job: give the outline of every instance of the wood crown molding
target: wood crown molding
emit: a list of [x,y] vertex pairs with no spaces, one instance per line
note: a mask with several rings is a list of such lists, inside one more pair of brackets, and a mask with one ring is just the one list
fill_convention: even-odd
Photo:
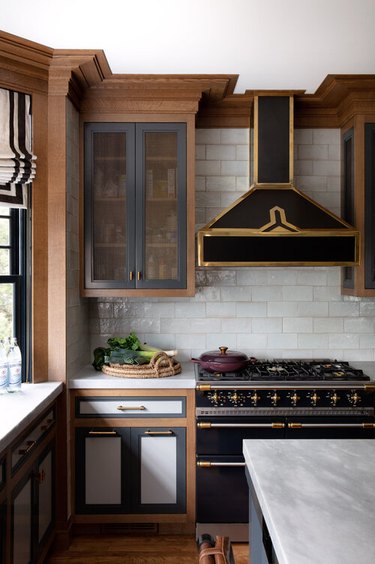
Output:
[[[112,110],[136,112],[141,111],[167,111],[168,102],[173,111],[197,112],[197,127],[249,127],[254,96],[260,90],[247,90],[242,94],[233,93],[239,76],[232,74],[173,75],[113,74],[102,50],[56,50],[0,30],[0,84],[12,88],[23,85],[22,91],[43,92],[52,95],[68,95],[78,108],[85,113],[92,113],[95,107],[106,114]],[[314,94],[307,94],[302,90],[293,91],[295,98],[295,127],[343,127],[354,115],[374,113],[375,104],[375,74],[342,74],[327,76]],[[276,90],[268,90],[270,94],[279,92]]]

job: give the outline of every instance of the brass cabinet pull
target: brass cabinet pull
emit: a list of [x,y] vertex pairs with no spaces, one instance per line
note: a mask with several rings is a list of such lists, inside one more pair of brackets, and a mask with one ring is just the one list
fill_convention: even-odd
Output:
[[225,467],[245,467],[246,463],[244,462],[220,462],[202,461],[198,461],[197,464],[198,467],[203,468]]
[[26,442],[27,446],[27,447],[23,449],[19,449],[18,452],[19,455],[25,455],[29,453],[31,449],[35,446],[36,442],[36,440],[30,440]]
[[96,431],[90,430],[89,432],[89,436],[116,436],[117,434],[117,432],[113,430],[114,431]]
[[129,274],[129,280],[132,281],[133,281],[134,276],[134,272],[132,271],[130,271]]
[[137,273],[137,280],[140,281],[142,277],[142,274],[139,270]]
[[146,410],[146,407],[142,405],[138,406],[128,406],[119,405],[116,409],[121,411],[136,410]]
[[160,431],[158,430],[154,431],[148,430],[144,432],[145,435],[152,436],[162,435],[165,436],[170,436],[174,434],[172,430],[162,431],[161,429]]

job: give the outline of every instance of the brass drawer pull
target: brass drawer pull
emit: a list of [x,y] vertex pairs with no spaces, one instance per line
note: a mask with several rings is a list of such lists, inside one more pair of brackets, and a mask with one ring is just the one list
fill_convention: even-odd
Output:
[[150,436],[156,436],[158,435],[169,436],[173,435],[173,431],[172,430],[164,431],[154,431],[148,430],[143,434]]
[[198,461],[197,464],[198,467],[203,468],[225,467],[245,467],[246,463],[244,462],[220,462],[202,461]]
[[120,411],[137,410],[146,410],[146,407],[142,405],[140,406],[128,406],[119,405],[116,409]]
[[27,446],[27,448],[21,449],[19,449],[18,454],[21,455],[25,455],[29,453],[31,449],[35,446],[36,442],[35,440],[31,440],[26,442]]
[[115,436],[117,435],[116,431],[89,431],[89,436]]

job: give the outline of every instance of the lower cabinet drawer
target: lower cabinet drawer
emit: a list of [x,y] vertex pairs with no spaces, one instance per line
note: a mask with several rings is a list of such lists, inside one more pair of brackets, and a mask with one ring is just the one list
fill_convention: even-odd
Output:
[[140,417],[144,418],[151,417],[179,417],[184,418],[186,415],[186,397],[144,397],[140,396],[134,397],[107,397],[82,397],[76,398],[75,411],[76,418],[110,417],[129,418]]

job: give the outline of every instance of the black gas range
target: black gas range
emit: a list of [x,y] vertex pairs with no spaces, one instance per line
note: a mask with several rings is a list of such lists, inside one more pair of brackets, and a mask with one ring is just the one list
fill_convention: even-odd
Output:
[[374,416],[374,400],[375,384],[362,370],[353,368],[348,362],[324,359],[316,360],[276,360],[267,361],[255,360],[238,372],[212,373],[195,364],[197,396],[196,400],[197,416],[210,415],[234,416],[253,415],[339,415],[365,415]]
[[[244,368],[236,372],[212,373],[195,364],[196,385],[197,515],[197,534],[207,533],[230,535],[233,540],[246,540],[248,532],[248,487],[245,477],[242,444],[244,439],[260,438],[315,439],[375,438],[374,396],[375,384],[362,370],[355,369],[347,362],[326,359],[308,360],[269,360],[263,361],[254,359]],[[270,469],[277,479],[277,469]]]

